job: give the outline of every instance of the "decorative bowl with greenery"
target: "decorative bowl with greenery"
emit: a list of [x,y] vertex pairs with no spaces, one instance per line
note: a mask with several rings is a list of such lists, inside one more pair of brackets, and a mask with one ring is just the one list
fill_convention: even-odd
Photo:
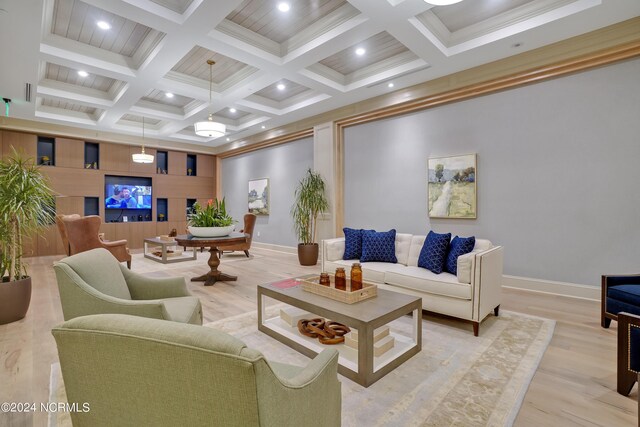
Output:
[[193,236],[200,237],[215,237],[228,235],[233,230],[235,221],[226,211],[225,199],[220,200],[214,199],[209,199],[206,206],[204,208],[197,202],[192,206],[190,215],[188,213],[188,227],[189,231]]
[[293,219],[293,227],[299,241],[298,252],[299,261],[301,265],[316,265],[318,257],[318,245],[316,241],[317,233],[317,220],[319,215],[328,210],[329,205],[325,192],[325,183],[322,177],[319,173],[314,173],[310,167],[307,172],[298,185],[295,191],[295,202],[291,209],[291,215]]
[[29,306],[31,294],[31,279],[28,275],[22,260],[26,239],[30,237],[34,238],[41,231],[54,222],[55,204],[54,193],[49,186],[48,182],[32,159],[27,159],[14,149],[12,155],[0,160],[0,324],[18,320],[25,316]]

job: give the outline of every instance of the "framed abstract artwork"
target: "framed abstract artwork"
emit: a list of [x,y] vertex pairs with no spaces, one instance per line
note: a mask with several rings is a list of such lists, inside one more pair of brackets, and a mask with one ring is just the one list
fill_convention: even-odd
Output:
[[248,187],[248,212],[258,215],[269,215],[269,178],[261,178],[261,179],[249,180]]
[[477,218],[477,205],[476,154],[433,158],[428,158],[428,213],[430,218],[452,218],[473,219]]

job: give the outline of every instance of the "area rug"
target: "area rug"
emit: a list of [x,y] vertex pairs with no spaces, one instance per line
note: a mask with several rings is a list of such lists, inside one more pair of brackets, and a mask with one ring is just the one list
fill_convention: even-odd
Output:
[[[460,322],[423,320],[423,350],[367,389],[340,375],[342,386],[342,426],[465,426],[512,426],[529,384],[550,341],[555,325],[555,321],[502,310],[499,317],[490,317],[482,323],[479,337],[474,337],[470,330],[460,328]],[[308,358],[283,344],[258,331],[256,313],[251,312],[209,323],[204,326],[227,332],[244,341],[248,347],[260,350],[268,360],[304,366],[309,362]],[[52,366],[50,397],[52,402],[65,401],[64,387],[58,363]],[[390,324],[392,332],[411,336],[411,317],[403,317]],[[70,427],[70,419],[54,416],[49,419],[49,427]],[[280,306],[267,308],[267,316],[277,315]]]

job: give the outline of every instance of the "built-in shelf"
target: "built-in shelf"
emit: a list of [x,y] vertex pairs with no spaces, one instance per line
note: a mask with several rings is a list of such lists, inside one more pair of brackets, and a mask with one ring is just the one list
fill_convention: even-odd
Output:
[[157,221],[160,222],[165,222],[169,220],[168,217],[168,199],[164,198],[158,198],[157,201]]
[[85,216],[94,215],[99,215],[99,197],[84,197],[84,214]]
[[168,152],[166,151],[162,151],[158,150],[156,153],[157,163],[157,173],[160,174],[167,174],[168,172]]
[[197,201],[197,199],[187,199],[186,204],[186,212],[188,216],[192,211],[193,206]]
[[197,176],[197,155],[193,154],[187,154],[187,175],[190,176]]
[[55,139],[53,138],[39,136],[37,142],[37,161],[38,165],[55,166]]
[[85,169],[99,169],[99,162],[100,154],[99,143],[85,142],[84,153],[84,165]]

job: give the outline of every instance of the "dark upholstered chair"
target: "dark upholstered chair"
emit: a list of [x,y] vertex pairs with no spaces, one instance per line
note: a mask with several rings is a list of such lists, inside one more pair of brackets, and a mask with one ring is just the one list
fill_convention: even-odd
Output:
[[618,362],[617,375],[617,392],[623,395],[629,395],[634,385],[637,381],[640,370],[640,316],[635,315],[623,312],[618,313],[618,335],[617,358]]
[[635,275],[602,275],[602,282],[601,313],[601,324],[603,328],[608,328],[612,320],[618,320],[618,313],[622,312],[626,312],[631,314],[640,315],[640,274]]
[[88,216],[75,219],[61,218],[65,227],[70,247],[70,255],[76,254],[93,249],[100,248],[107,249],[120,262],[126,262],[128,267],[131,268],[131,256],[128,249],[126,240],[112,241],[102,241],[99,235],[99,230],[102,222],[100,216]]
[[257,218],[255,214],[248,213],[244,215],[244,228],[239,232],[249,234],[249,237],[247,238],[245,243],[231,245],[225,246],[220,246],[219,254],[222,256],[223,252],[244,251],[245,255],[249,258],[249,250],[251,246],[254,229]]
[[67,256],[71,255],[69,242],[66,230],[64,223],[65,220],[73,220],[82,218],[79,214],[74,214],[68,215],[57,214],[55,219],[57,227],[61,236],[65,252]]

